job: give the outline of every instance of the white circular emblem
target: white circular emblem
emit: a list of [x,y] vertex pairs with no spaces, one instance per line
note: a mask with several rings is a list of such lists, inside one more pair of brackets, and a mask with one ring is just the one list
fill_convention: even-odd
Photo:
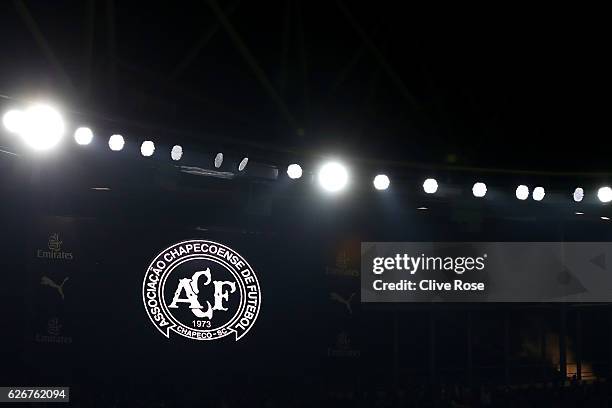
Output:
[[151,321],[160,332],[169,339],[171,332],[196,340],[215,340],[229,335],[233,333],[236,341],[242,338],[254,324],[259,312],[261,301],[261,292],[256,274],[246,260],[234,250],[226,246],[212,241],[200,240],[190,240],[177,243],[158,254],[147,269],[143,283],[142,293],[145,309]]

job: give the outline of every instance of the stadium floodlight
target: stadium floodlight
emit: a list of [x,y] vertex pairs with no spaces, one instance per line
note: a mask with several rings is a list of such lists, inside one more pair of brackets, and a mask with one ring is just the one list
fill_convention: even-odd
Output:
[[599,189],[597,195],[599,200],[604,203],[608,203],[608,202],[612,201],[612,188],[608,187],[609,186],[605,186],[600,188]]
[[238,169],[238,171],[244,171],[248,163],[248,157],[244,157],[239,164]]
[[584,212],[577,211],[576,213],[575,211],[575,215],[584,215]]
[[532,198],[536,201],[541,201],[544,199],[545,195],[545,189],[542,187],[535,187],[532,194]]
[[154,154],[155,148],[154,142],[147,140],[141,144],[141,154],[146,157],[150,157]]
[[520,200],[526,200],[529,196],[529,188],[525,185],[519,185],[516,189],[515,195],[516,193],[516,198]]
[[475,198],[476,197],[481,198],[485,196],[487,192],[487,187],[485,183],[479,182],[477,182],[473,185],[472,192]]
[[124,148],[125,142],[123,136],[118,134],[113,134],[109,139],[108,145],[112,151],[120,151]]
[[220,168],[223,162],[223,157],[224,159],[223,153],[219,152],[216,156],[214,160],[214,165],[216,169]]
[[433,194],[437,192],[438,188],[438,184],[435,178],[429,178],[424,181],[423,186],[425,193],[429,194]]
[[65,131],[64,120],[58,111],[49,105],[41,104],[36,104],[26,109],[21,121],[15,122],[17,127],[17,132],[22,138],[26,144],[36,150],[47,150],[57,145],[63,136]]
[[344,188],[348,181],[348,174],[346,168],[341,164],[337,162],[328,162],[321,167],[318,174],[318,179],[322,188],[329,192],[338,192]]
[[378,174],[380,175],[376,175],[373,181],[373,184],[376,190],[387,190],[390,184],[390,181],[388,176],[383,174]]
[[171,159],[175,161],[177,161],[181,159],[183,154],[183,150],[182,146],[178,145],[174,145],[171,151]]
[[93,138],[93,133],[91,129],[87,127],[80,127],[75,131],[74,136],[74,138],[77,144],[82,145],[88,145],[92,142]]
[[4,114],[2,119],[3,125],[7,131],[13,133],[18,134],[22,128],[24,121],[25,115],[23,111],[14,109],[8,111]]
[[580,202],[583,200],[584,196],[584,189],[579,187],[575,189],[573,193],[573,200],[576,202]]
[[603,220],[609,221],[610,219],[609,217],[605,216],[603,216],[599,217]]
[[298,179],[302,177],[303,172],[301,166],[298,164],[290,164],[287,169],[287,174],[289,178],[294,179]]

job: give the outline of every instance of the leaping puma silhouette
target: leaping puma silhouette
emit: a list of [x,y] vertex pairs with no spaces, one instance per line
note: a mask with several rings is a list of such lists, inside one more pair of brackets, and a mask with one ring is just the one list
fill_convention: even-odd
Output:
[[56,289],[60,295],[62,299],[63,300],[64,300],[64,296],[63,287],[65,283],[69,278],[69,277],[64,278],[64,279],[61,284],[61,285],[56,284],[54,281],[49,278],[45,276],[43,276],[40,283],[41,285],[45,285]]
[[349,313],[352,314],[352,308],[350,303],[355,294],[356,293],[351,294],[348,299],[344,299],[343,297],[338,294],[334,292],[330,292],[330,299],[336,301],[345,305]]

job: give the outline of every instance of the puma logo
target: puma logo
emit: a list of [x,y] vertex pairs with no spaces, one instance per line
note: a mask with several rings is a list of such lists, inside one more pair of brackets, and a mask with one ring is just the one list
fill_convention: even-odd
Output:
[[336,301],[345,305],[350,315],[351,313],[352,315],[352,310],[351,303],[353,296],[354,298],[355,293],[353,293],[347,298],[349,299],[344,299],[343,297],[338,294],[334,292],[330,293],[330,299]]
[[62,285],[59,285],[49,278],[45,276],[42,276],[40,284],[44,286],[48,286],[57,290],[63,300],[64,300],[64,296],[63,287],[65,283],[69,278],[69,277],[64,278],[64,279],[61,284]]

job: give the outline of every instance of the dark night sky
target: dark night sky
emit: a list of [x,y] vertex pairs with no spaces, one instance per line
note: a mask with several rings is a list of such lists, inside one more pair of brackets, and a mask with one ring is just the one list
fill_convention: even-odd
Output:
[[[608,170],[607,123],[608,57],[603,14],[593,10],[560,9],[559,5],[540,10],[517,5],[503,9],[467,8],[424,10],[392,2],[343,3],[385,61],[376,57],[336,2],[311,2],[296,0],[261,2],[217,2],[294,119],[292,125],[262,85],[224,28],[213,29],[218,22],[208,2],[112,2],[100,1],[25,1],[27,8],[74,89],[69,88],[31,33],[16,2],[3,1],[0,12],[3,59],[0,69],[0,93],[19,97],[42,93],[61,99],[65,107],[193,133],[192,142],[205,144],[204,134],[242,139],[298,151],[333,152],[375,159],[393,159],[474,166],[555,170]],[[188,63],[181,64],[203,38],[212,33]],[[91,39],[91,59],[88,64],[88,44]]]

